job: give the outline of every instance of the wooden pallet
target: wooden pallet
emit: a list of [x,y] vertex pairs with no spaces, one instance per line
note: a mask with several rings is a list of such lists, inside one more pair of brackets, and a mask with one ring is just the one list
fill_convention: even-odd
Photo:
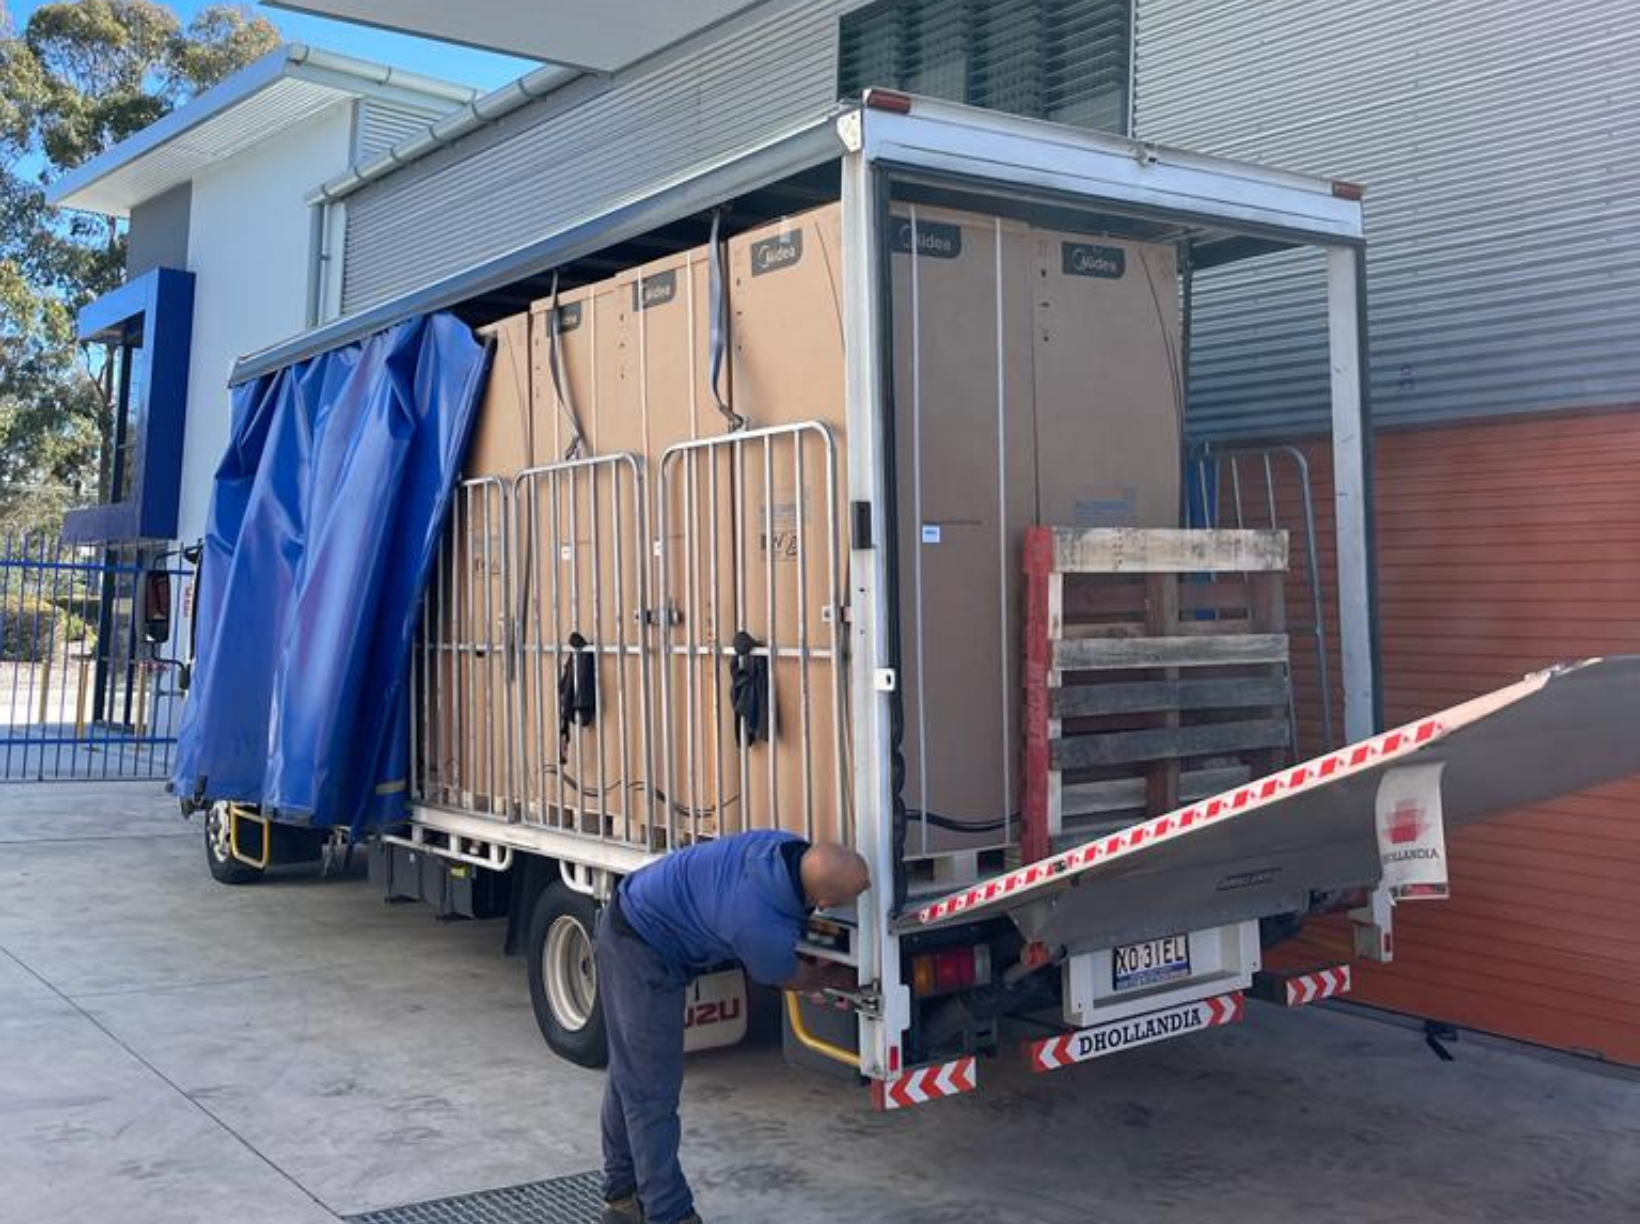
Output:
[[1033,527],[1026,537],[1024,786],[1021,853],[1027,861],[1239,784],[1275,768],[1291,753],[1291,690],[1283,602],[1288,537],[1282,531],[1075,529]]

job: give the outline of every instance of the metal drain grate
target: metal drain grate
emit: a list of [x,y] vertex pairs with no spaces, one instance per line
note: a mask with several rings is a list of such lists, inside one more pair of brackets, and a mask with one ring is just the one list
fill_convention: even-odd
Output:
[[600,1174],[589,1172],[345,1217],[349,1224],[595,1224],[603,1208]]

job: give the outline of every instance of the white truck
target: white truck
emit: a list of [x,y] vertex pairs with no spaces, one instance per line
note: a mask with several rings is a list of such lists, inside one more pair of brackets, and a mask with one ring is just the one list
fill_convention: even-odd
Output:
[[[1640,742],[1625,731],[1637,660],[1571,664],[1393,731],[1376,727],[1361,189],[1357,187],[879,90],[852,105],[535,244],[533,270],[563,277],[529,312],[477,317],[497,356],[413,652],[408,822],[371,836],[371,871],[390,896],[430,900],[444,913],[508,917],[508,948],[526,954],[536,1019],[555,1051],[589,1065],[604,1057],[591,948],[596,913],[622,877],[672,849],[746,828],[782,828],[850,843],[869,861],[874,885],[855,908],[815,915],[807,950],[855,969],[858,989],[782,1003],[793,1058],[859,1078],[886,1109],[971,1090],[1016,1021],[1034,1036],[1023,1055],[1040,1071],[1240,1019],[1249,994],[1298,1006],[1349,989],[1348,965],[1266,975],[1260,940],[1326,910],[1348,910],[1359,956],[1389,959],[1394,903],[1445,895],[1444,827],[1640,769]],[[1329,647],[1307,485],[1281,485],[1263,451],[1270,519],[1245,526],[1239,471],[1186,460],[1183,433],[1193,281],[1216,267],[1300,247],[1321,250],[1329,338],[1338,664]],[[268,864],[279,842],[254,806],[211,804],[206,853],[219,879],[246,880]],[[699,982],[690,1003],[691,1045],[724,1044],[745,1032],[746,986],[732,966]],[[1339,674],[1301,701],[1282,583],[1298,552],[1314,656],[1302,681]],[[376,318],[339,324],[240,363],[243,380],[355,336]],[[1338,704],[1348,742],[1300,763],[1309,723]],[[421,305],[461,310],[493,287],[480,273]]]

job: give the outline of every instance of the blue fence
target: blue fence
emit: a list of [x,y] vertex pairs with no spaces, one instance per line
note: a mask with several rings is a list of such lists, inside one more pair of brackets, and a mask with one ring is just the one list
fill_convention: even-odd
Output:
[[41,535],[0,539],[0,782],[85,779],[154,779],[168,777],[187,680],[188,628],[194,573],[181,551],[168,545],[106,547],[63,544]]

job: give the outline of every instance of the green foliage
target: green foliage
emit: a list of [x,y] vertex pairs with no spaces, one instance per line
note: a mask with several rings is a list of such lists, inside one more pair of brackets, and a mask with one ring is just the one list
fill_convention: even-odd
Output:
[[230,75],[239,68],[274,49],[280,42],[277,30],[264,19],[254,16],[243,6],[224,4],[201,9],[173,48],[173,67],[179,79],[190,89],[195,91],[207,88]]
[[31,592],[0,600],[0,662],[38,663],[59,652],[68,644],[90,645],[96,638],[86,621],[62,605]]
[[121,226],[112,218],[51,211],[44,199],[44,185],[158,120],[194,93],[209,87],[280,44],[276,28],[239,5],[203,8],[185,28],[171,9],[150,0],[73,0],[38,7],[18,33],[0,0],[0,530],[52,528],[68,503],[106,494],[108,441],[111,430],[108,386],[100,356],[77,345],[72,320],[81,306],[116,287],[123,277],[125,243]]

